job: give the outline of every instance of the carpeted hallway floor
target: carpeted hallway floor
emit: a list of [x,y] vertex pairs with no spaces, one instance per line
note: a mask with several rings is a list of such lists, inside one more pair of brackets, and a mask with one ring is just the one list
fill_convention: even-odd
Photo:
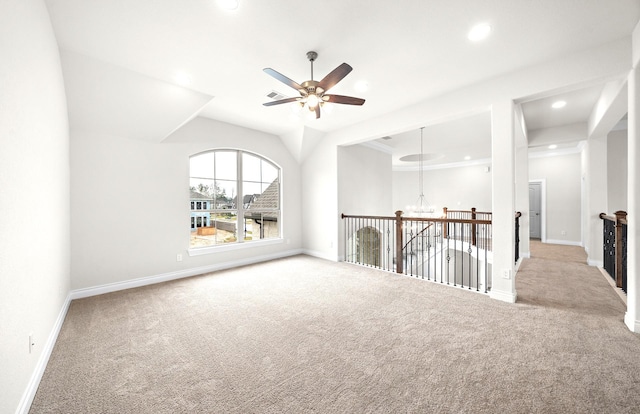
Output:
[[511,305],[468,291],[361,267],[300,256],[79,300],[73,301],[30,413],[532,413],[636,413],[640,404],[640,336],[630,332],[622,322],[625,307],[597,269],[587,266],[581,248],[532,244],[532,258],[524,260],[516,279],[519,302]]

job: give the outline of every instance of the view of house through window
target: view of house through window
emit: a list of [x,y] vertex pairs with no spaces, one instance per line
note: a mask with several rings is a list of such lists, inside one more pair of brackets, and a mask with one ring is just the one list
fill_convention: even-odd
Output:
[[207,151],[190,157],[190,220],[191,232],[189,248],[194,248],[233,243],[240,243],[280,237],[280,169],[274,164],[258,155],[238,150],[223,149]]

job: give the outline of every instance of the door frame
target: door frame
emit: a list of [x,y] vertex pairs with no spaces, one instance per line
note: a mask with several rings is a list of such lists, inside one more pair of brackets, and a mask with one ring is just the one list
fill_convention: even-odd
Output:
[[[540,183],[540,193],[541,191],[540,198],[540,234],[541,238],[540,239],[542,243],[546,243],[546,179],[529,179],[528,183]],[[532,222],[530,218],[529,223]]]

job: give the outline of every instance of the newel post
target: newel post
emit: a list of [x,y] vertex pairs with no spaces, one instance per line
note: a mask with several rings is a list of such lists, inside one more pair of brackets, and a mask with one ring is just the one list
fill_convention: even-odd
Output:
[[402,217],[403,211],[395,211],[396,219],[395,224],[396,230],[396,272],[402,274],[403,272],[403,259],[402,254],[403,240],[402,221]]
[[475,221],[473,221],[471,227],[472,237],[472,245],[475,246],[476,244],[476,222],[475,224],[476,216],[476,209],[477,208],[473,207],[471,209],[471,219]]
[[[443,222],[443,234],[444,238],[448,238],[448,222],[447,220],[444,224]],[[446,221],[447,217],[448,209],[447,207],[443,207],[443,217]]]
[[616,287],[622,288],[623,255],[622,246],[622,225],[621,221],[626,219],[627,213],[624,211],[616,211],[615,214],[616,219],[615,226],[615,271]]

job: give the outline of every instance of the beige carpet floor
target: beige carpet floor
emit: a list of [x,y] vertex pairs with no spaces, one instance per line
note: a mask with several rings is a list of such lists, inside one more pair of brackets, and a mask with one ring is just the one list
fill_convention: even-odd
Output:
[[500,302],[483,295],[363,267],[300,256],[74,301],[71,305],[30,412],[35,413],[637,413],[640,408],[640,336],[630,332],[623,323],[625,307],[597,269],[587,266],[581,248],[532,244],[532,259],[525,259],[516,278],[519,301],[516,305]]

